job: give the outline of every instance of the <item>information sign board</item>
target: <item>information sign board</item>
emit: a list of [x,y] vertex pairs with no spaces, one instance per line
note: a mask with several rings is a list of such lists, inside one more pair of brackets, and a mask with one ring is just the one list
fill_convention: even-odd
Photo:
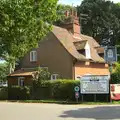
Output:
[[93,75],[95,76],[91,75],[90,76],[86,75],[88,76],[83,76],[80,81],[82,82],[80,82],[81,84],[80,83],[81,88],[80,86],[81,90],[81,94],[108,94],[109,92],[109,78],[111,77],[107,76],[97,76]]

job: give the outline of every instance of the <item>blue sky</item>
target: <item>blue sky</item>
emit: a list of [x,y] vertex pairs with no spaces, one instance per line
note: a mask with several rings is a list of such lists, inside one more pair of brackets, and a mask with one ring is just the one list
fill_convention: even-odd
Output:
[[[81,4],[82,0],[59,0],[59,3],[70,5],[74,4],[72,5],[75,6],[76,6]],[[120,2],[120,0],[110,0],[114,2],[116,2],[114,3]]]
[[71,5],[73,4],[74,6],[79,5],[80,5],[82,0],[59,0],[59,3]]

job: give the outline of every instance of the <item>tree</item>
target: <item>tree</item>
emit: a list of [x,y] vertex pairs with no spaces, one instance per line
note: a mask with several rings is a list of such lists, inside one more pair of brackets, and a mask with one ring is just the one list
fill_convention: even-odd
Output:
[[113,30],[114,34],[114,39],[111,40],[114,40],[119,41],[120,39],[120,17],[119,17],[120,15],[118,15],[120,10],[120,6],[116,4],[113,3],[113,2],[102,0],[84,0],[81,5],[77,7],[78,12],[79,16],[81,14],[85,14],[89,16],[83,18],[82,20],[80,16],[81,22],[80,20],[82,27],[82,33],[86,34],[90,36],[92,36],[97,39],[100,44],[102,39],[102,38],[106,32],[110,31],[108,30]]
[[50,71],[49,73],[48,68],[43,68],[45,67],[41,68],[38,68],[38,81],[45,80],[50,80]]
[[39,72],[37,73],[35,79],[34,77],[34,82],[33,83],[35,88],[36,84],[38,86],[42,84],[42,82],[44,82],[46,80],[50,80],[50,75],[51,77],[50,71],[49,73],[48,68],[42,67],[44,68],[38,67],[36,70]]
[[15,62],[20,58],[25,55],[28,51],[35,47],[37,47],[38,43],[51,29],[52,24],[56,19],[56,10],[57,0],[0,0],[0,56],[6,60],[9,61],[10,65],[14,70],[15,66]]

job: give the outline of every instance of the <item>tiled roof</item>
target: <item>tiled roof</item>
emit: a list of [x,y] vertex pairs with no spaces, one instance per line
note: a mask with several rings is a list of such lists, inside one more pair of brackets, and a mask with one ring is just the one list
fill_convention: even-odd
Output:
[[72,36],[66,29],[55,26],[54,26],[52,31],[53,33],[64,47],[64,49],[65,47],[67,51],[75,58],[79,60],[84,61],[86,60],[85,56],[79,53],[75,47],[74,42],[73,44],[74,40]]
[[24,76],[22,77],[27,76],[33,76],[38,72],[32,69],[19,69],[21,70],[16,70],[16,71],[8,75],[9,77],[12,76],[10,77],[15,76],[17,77],[22,76],[20,77]]
[[86,44],[87,40],[83,41],[80,41],[74,42],[74,44],[77,50],[81,50],[84,49]]
[[[71,33],[67,31],[67,29],[55,26],[53,26],[53,28],[52,32],[57,38],[60,42],[73,57],[79,60],[84,61],[88,61],[84,55],[80,54],[77,50],[78,46],[80,50],[80,48],[81,47],[82,47],[81,49],[84,48],[85,44],[85,41],[87,41],[90,46],[91,50],[91,57],[92,55],[91,60],[94,62],[105,62],[103,58],[99,56],[99,54],[97,52],[96,47],[100,47],[100,46],[93,37],[88,36],[86,35],[80,34],[80,37],[74,37]],[[77,48],[76,48],[75,44],[76,44],[79,43],[81,44],[80,47],[77,44]]]
[[80,34],[79,39],[77,36],[77,38],[73,36],[74,40],[74,42],[81,41],[86,41],[87,40],[92,46],[93,47],[99,47],[100,46],[93,37],[88,36],[86,35]]
[[104,48],[102,47],[96,47],[97,53],[104,53]]

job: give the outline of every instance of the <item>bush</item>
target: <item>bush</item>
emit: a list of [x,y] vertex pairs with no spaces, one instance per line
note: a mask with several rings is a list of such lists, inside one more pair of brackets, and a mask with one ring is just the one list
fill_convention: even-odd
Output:
[[[80,81],[76,80],[53,80],[55,81],[48,80],[50,81],[45,81],[41,83],[41,84],[38,88],[34,89],[35,91],[34,90],[34,95],[36,96],[36,100],[38,96],[41,96],[37,99],[46,99],[44,98],[48,99],[52,99],[71,100],[75,99],[74,94],[74,88],[77,84],[78,87],[80,85]],[[39,95],[35,95],[35,93],[38,93]]]
[[38,72],[38,76],[35,80],[38,84],[42,82],[44,80],[49,80],[50,78],[50,71],[49,73],[48,68],[43,68],[45,67],[41,68],[39,66],[37,70]]
[[8,99],[11,100],[25,100],[30,99],[30,88],[25,86],[25,87],[16,86],[12,86],[8,88]]
[[115,68],[111,76],[111,83],[114,84],[120,84],[120,63],[116,63],[115,66]]
[[0,100],[7,100],[8,98],[8,88],[6,87],[1,87],[0,90]]
[[120,84],[120,75],[116,73],[113,73],[111,76],[111,84]]
[[0,63],[0,81],[2,82],[7,81],[8,69],[8,64],[6,63]]
[[[36,99],[34,100],[38,99],[36,100],[43,99],[47,99],[51,98],[51,88],[49,82],[47,85],[46,83],[44,87],[43,84],[43,82],[39,84],[39,85],[35,83],[33,84],[32,95],[32,99]],[[48,84],[49,84],[49,85],[48,86]]]

